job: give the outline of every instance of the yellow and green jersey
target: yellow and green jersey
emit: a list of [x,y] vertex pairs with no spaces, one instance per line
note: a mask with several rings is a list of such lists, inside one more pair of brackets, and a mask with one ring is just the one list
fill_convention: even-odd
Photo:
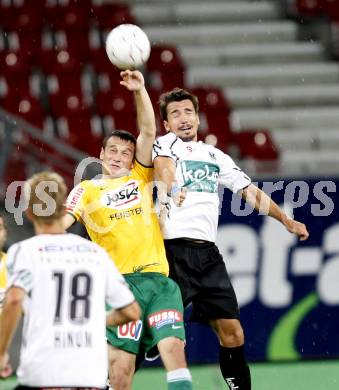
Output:
[[136,161],[129,175],[118,178],[106,178],[83,181],[72,190],[67,200],[67,211],[79,221],[84,224],[91,239],[105,249],[114,261],[119,271],[123,274],[137,272],[158,272],[168,276],[168,266],[161,232],[156,213],[154,209],[152,196],[153,192],[153,169],[145,167]]

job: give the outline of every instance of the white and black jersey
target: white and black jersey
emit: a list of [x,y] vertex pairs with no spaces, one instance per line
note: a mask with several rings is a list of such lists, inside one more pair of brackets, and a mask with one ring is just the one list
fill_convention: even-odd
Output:
[[158,156],[165,156],[173,159],[176,164],[176,177],[178,184],[185,187],[188,192],[186,198],[181,207],[176,207],[171,200],[171,209],[164,227],[164,239],[170,239],[184,237],[215,242],[217,230],[219,207],[218,184],[225,186],[235,193],[251,184],[250,178],[238,167],[230,157],[218,149],[202,142],[184,142],[173,133],[169,133],[157,139],[153,147],[153,160]]
[[17,372],[18,380],[21,385],[33,387],[88,387],[105,388],[108,369],[107,346],[105,336],[106,304],[117,309],[128,305],[134,301],[134,297],[121,275],[104,250],[97,245],[74,234],[42,234],[13,245],[9,248],[7,261],[9,277],[9,287],[20,287],[27,293],[24,302],[24,315],[23,338],[20,356],[20,363]]

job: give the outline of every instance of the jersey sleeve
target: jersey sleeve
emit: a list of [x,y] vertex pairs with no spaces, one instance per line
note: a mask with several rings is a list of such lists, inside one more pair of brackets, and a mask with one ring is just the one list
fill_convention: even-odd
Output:
[[179,158],[176,152],[176,147],[178,146],[179,140],[177,136],[174,133],[170,132],[164,136],[157,138],[154,144],[153,145],[152,156],[152,160],[153,162],[156,157],[168,157],[174,160],[176,164],[179,159]]
[[66,211],[70,214],[78,221],[81,219],[84,211],[84,195],[86,190],[85,187],[84,182],[83,182],[74,187],[73,189],[68,196],[66,202]]
[[7,288],[14,287],[22,288],[27,294],[32,290],[33,286],[33,266],[31,257],[24,252],[20,244],[14,244],[9,248],[7,256],[7,260],[8,282]]
[[220,166],[219,183],[225,186],[229,189],[234,193],[236,193],[240,190],[244,189],[246,187],[251,183],[251,179],[236,165],[232,158],[221,151],[217,150],[217,154]]
[[119,309],[124,307],[130,304],[135,301],[135,297],[130,290],[125,280],[118,270],[113,262],[105,252],[103,255],[106,266],[106,302],[111,308],[115,309]]
[[137,175],[142,178],[145,182],[149,182],[152,181],[153,177],[153,171],[154,171],[153,167],[146,167],[136,160],[135,159],[134,165],[134,169]]

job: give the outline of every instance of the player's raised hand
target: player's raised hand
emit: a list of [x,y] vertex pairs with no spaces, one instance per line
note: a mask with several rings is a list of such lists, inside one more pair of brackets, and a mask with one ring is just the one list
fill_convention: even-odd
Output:
[[141,72],[136,70],[125,70],[120,73],[122,80],[121,82],[120,80],[120,84],[127,88],[130,91],[137,91],[141,90],[144,86],[145,85],[144,78]]
[[300,241],[302,241],[306,240],[309,236],[309,234],[305,224],[304,224],[292,219],[287,219],[284,224],[287,230],[292,233],[297,235],[299,237]]

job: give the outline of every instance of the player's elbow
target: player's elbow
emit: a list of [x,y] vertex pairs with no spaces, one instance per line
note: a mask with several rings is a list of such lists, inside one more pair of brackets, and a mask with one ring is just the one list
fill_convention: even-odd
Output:
[[13,287],[14,288],[10,288],[7,293],[5,299],[5,306],[8,307],[17,307],[21,306],[24,298],[25,294],[23,290],[19,288]]

